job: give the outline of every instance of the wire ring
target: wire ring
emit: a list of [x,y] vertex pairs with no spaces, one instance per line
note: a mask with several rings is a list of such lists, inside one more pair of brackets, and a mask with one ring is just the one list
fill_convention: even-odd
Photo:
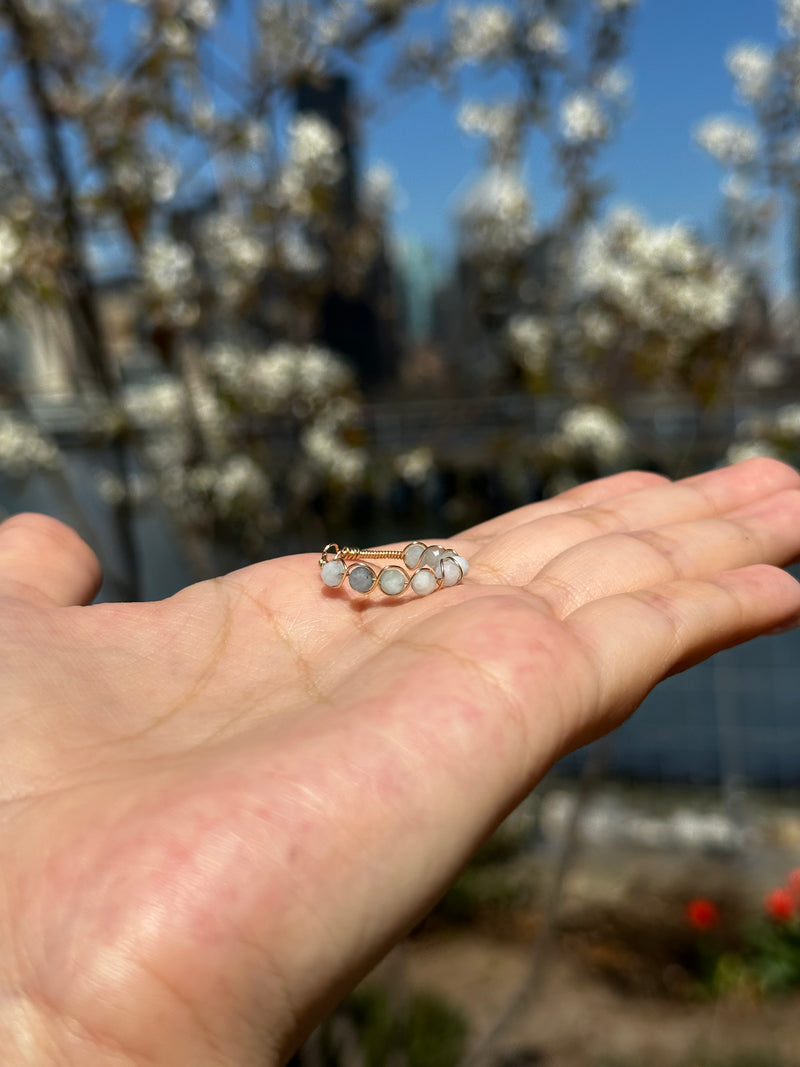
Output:
[[[418,596],[424,596],[443,588],[459,585],[470,569],[468,561],[451,548],[414,541],[400,549],[362,549],[330,543],[324,547],[318,562],[323,583],[330,588],[339,589],[347,579],[349,588],[360,595],[367,596],[377,589],[385,595],[393,598],[402,595],[410,587]],[[402,561],[403,566],[393,562],[376,570],[367,562],[375,560]]]

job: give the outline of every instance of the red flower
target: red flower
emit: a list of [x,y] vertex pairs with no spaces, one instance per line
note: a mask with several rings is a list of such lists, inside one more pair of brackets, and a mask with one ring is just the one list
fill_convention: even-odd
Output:
[[700,931],[706,931],[717,925],[720,917],[718,908],[714,902],[705,898],[694,898],[687,904],[686,917],[691,926]]
[[797,905],[791,892],[785,888],[777,888],[769,893],[766,897],[764,903],[765,910],[770,919],[778,923],[784,923],[789,921],[796,915]]

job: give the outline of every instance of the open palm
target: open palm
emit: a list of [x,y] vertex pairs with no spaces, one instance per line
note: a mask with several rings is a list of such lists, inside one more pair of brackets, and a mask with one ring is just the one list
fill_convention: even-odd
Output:
[[328,1007],[432,904],[480,841],[562,753],[617,725],[664,674],[765,630],[797,622],[800,588],[778,568],[800,555],[800,476],[772,461],[754,461],[675,484],[641,472],[615,476],[491,521],[448,541],[472,563],[465,583],[424,598],[362,597],[322,586],[313,556],[286,557],[188,588],[163,603],[86,606],[99,580],[96,559],[69,529],[40,516],[19,516],[0,527],[0,637],[4,654],[0,732],[0,1043],[9,1064],[261,1065],[282,1060]]

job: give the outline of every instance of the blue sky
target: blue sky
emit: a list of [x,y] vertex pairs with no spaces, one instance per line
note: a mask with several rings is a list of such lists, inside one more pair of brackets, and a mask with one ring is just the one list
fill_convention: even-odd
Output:
[[[630,53],[625,64],[634,80],[633,103],[618,140],[605,148],[600,160],[600,172],[609,178],[614,190],[605,204],[627,203],[639,206],[653,223],[685,220],[710,235],[714,232],[719,204],[720,168],[691,140],[692,127],[710,114],[747,114],[737,103],[723,58],[729,46],[744,39],[773,44],[778,36],[775,0],[642,0],[633,22]],[[395,222],[400,235],[418,236],[444,252],[449,248],[456,193],[480,172],[480,144],[457,129],[454,106],[430,90],[393,97],[365,128],[363,149],[365,161],[385,160],[393,167],[403,194]],[[547,220],[558,202],[558,190],[550,183],[551,163],[540,153],[530,153],[525,170],[536,200],[539,220]],[[384,57],[380,50],[374,53],[361,76],[365,86],[374,85]],[[480,85],[474,85],[469,95],[479,97]]]
[[[732,45],[746,39],[772,45],[778,39],[777,0],[641,0],[632,20],[631,47],[624,64],[633,79],[632,105],[617,139],[602,150],[597,171],[612,186],[605,207],[623,203],[638,207],[652,223],[665,224],[681,219],[712,237],[718,224],[720,169],[692,140],[692,130],[703,118],[720,113],[748,115],[736,99],[723,56]],[[458,130],[456,119],[458,100],[444,98],[435,88],[388,94],[381,90],[382,76],[392,45],[373,47],[357,76],[362,89],[379,103],[376,112],[361,132],[363,164],[385,161],[394,169],[400,194],[394,222],[399,237],[421,240],[446,258],[452,247],[454,211],[460,194],[480,173],[482,143]],[[537,221],[545,224],[554,214],[560,198],[547,153],[534,144],[526,159],[525,174],[535,198]],[[247,60],[249,0],[233,0],[225,26],[225,51],[231,70]],[[779,230],[772,245],[775,273],[781,290],[789,284],[789,252],[787,236]],[[467,70],[464,95],[474,99],[499,99],[502,86],[485,84]],[[418,11],[411,23],[426,30],[441,20],[445,4],[438,3]],[[130,17],[110,24],[109,45],[131,38]]]

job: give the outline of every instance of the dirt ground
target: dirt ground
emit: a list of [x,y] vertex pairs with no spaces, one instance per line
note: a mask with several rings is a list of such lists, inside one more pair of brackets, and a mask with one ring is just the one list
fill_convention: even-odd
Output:
[[[544,986],[497,1045],[500,1050],[529,1052],[520,1062],[551,1067],[692,1067],[699,1063],[743,1063],[746,1055],[763,1067],[773,1062],[781,1067],[800,1067],[800,996],[794,995],[756,1004],[734,996],[708,1003],[681,1003],[660,999],[634,998],[610,986],[569,953],[557,948],[550,955]],[[473,1036],[483,1033],[523,980],[530,965],[530,945],[501,942],[487,935],[449,932],[412,940],[406,948],[406,972],[412,988],[435,991],[457,1007],[469,1021]]]
[[[742,856],[686,854],[637,848],[595,848],[583,845],[566,881],[558,907],[557,929],[540,970],[540,986],[494,1046],[516,1067],[749,1067],[800,1067],[800,992],[763,999],[744,991],[711,998],[666,995],[657,989],[661,977],[638,969],[653,946],[643,946],[639,957],[635,923],[626,945],[614,940],[591,942],[605,915],[648,915],[648,908],[674,922],[673,931],[686,924],[682,901],[704,893],[721,900],[730,892],[743,908],[760,912],[764,894],[792,866],[800,866],[798,841],[780,839],[764,834],[761,847]],[[405,977],[413,989],[434,991],[458,1008],[469,1023],[473,1043],[492,1023],[528,975],[550,871],[540,858],[524,876],[534,887],[532,907],[499,931],[474,925],[423,928],[403,949]],[[655,969],[668,970],[671,965],[658,956]],[[658,931],[664,923],[658,918],[650,925]]]

